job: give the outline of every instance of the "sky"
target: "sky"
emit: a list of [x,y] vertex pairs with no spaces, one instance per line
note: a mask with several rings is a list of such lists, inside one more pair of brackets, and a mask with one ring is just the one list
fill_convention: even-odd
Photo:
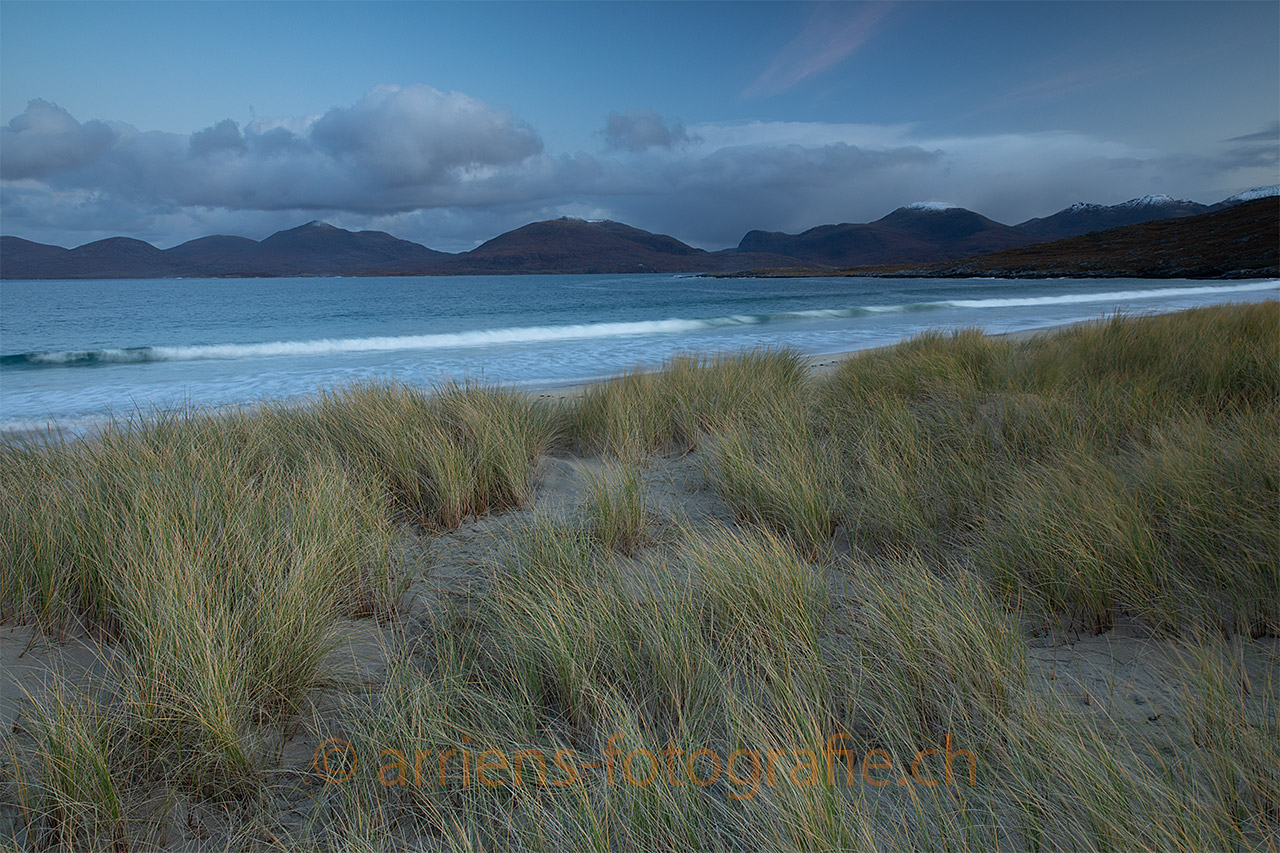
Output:
[[1082,201],[1109,204],[1156,192],[1210,204],[1249,187],[1280,183],[1280,2],[624,2],[28,2],[0,2],[0,232],[67,247],[118,234],[167,247],[211,233],[258,238],[317,218],[351,230],[377,229],[445,251],[463,251],[520,224],[564,215],[613,219],[710,249],[735,246],[748,229],[795,232],[826,223],[872,221],[909,202],[944,200],[1012,225]]

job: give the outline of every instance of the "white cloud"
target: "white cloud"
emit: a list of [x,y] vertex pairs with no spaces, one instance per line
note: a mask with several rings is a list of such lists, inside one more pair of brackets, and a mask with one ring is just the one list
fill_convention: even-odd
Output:
[[541,152],[542,144],[534,130],[507,112],[499,111],[460,92],[443,93],[427,85],[404,87],[378,86],[350,108],[333,108],[310,126],[310,137],[318,149],[333,158],[362,170],[384,185],[428,184],[445,180],[451,170],[470,167],[512,165]]

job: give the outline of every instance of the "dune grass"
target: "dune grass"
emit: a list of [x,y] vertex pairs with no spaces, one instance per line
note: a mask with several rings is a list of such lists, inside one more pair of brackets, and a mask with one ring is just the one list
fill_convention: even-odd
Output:
[[736,425],[758,423],[775,401],[800,393],[805,383],[805,369],[797,352],[761,349],[714,359],[683,355],[665,361],[661,370],[653,373],[634,372],[586,388],[582,396],[570,404],[568,415],[570,436],[582,451],[606,454],[634,463],[641,463],[658,453],[691,451],[706,437]]
[[[0,446],[0,620],[95,638],[107,652],[99,676],[77,684],[60,678],[32,690],[23,730],[7,737],[1,788],[17,844],[42,849],[132,849],[163,837],[179,801],[253,824],[234,843],[268,848],[628,850],[679,849],[1275,849],[1280,801],[1277,660],[1259,681],[1257,663],[1280,633],[1280,306],[1272,302],[1137,319],[1119,317],[1025,340],[940,332],[848,359],[827,378],[810,378],[795,352],[758,351],[716,360],[685,357],[593,387],[557,408],[500,389],[447,385],[428,395],[398,385],[354,384],[307,403],[214,414],[182,410],[116,426],[87,441]],[[407,578],[393,555],[399,526],[438,537],[470,518],[527,507],[537,458],[552,449],[604,457],[572,513],[510,515],[510,539],[488,558],[477,593],[409,621],[396,613]],[[1181,709],[1156,726],[1134,726],[1032,674],[1028,630],[1104,631],[1124,618],[1179,657]],[[398,639],[388,674],[311,717],[312,703],[333,695],[323,664],[352,617],[387,621]],[[644,468],[693,451],[706,488],[725,503],[720,520],[672,518],[656,536]],[[282,745],[299,736],[343,739],[350,778],[280,799],[308,768],[282,763]],[[307,816],[285,829],[284,810]]]
[[626,554],[632,554],[648,540],[651,513],[640,471],[635,466],[611,465],[591,478],[585,508],[587,525],[592,536],[606,549],[614,549]]
[[[550,413],[516,395],[491,389],[445,388],[433,399],[397,386],[354,386],[299,409],[276,407],[214,415],[191,411],[167,412],[145,422],[119,424],[88,441],[0,449],[1,611],[8,620],[33,620],[53,632],[81,625],[115,647],[113,701],[130,765],[143,765],[177,791],[198,797],[253,796],[268,779],[273,731],[294,725],[301,703],[325,680],[324,659],[338,640],[339,618],[391,615],[398,593],[389,555],[396,518],[440,526],[457,523],[463,516],[516,505],[528,497],[530,463],[556,435]],[[39,812],[47,820],[66,823],[67,808]],[[46,712],[48,720],[69,719],[63,703]],[[58,766],[45,739],[44,767]],[[66,725],[43,730],[75,733]],[[449,478],[462,469],[464,482]]]
[[1273,635],[1280,627],[1280,539],[1276,442],[1279,420],[1280,309],[1273,302],[1135,319],[1116,317],[1017,342],[967,332],[922,336],[900,347],[847,360],[821,391],[819,409],[825,430],[843,447],[844,492],[851,535],[866,548],[903,549],[925,554],[962,551],[1011,604],[1046,621],[1101,630],[1121,612],[1138,612],[1169,632],[1227,621],[1229,630]]

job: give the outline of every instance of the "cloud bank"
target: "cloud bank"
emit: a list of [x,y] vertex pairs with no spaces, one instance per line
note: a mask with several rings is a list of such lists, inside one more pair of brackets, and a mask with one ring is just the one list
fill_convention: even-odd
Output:
[[38,99],[0,129],[0,205],[5,233],[68,246],[119,233],[168,245],[213,232],[257,237],[319,217],[346,228],[376,228],[444,250],[458,251],[529,221],[567,214],[616,219],[712,249],[735,245],[748,229],[796,231],[826,222],[870,221],[910,201],[943,197],[1007,223],[1045,215],[1076,201],[1112,203],[1152,191],[1214,201],[1248,186],[1275,182],[1277,144],[1271,128],[1224,141],[1213,157],[1150,150],[1067,131],[953,137],[926,133],[914,126],[785,122],[683,123],[648,109],[620,110],[603,117],[596,151],[548,152],[536,130],[513,114],[462,93],[412,86],[376,86],[354,104],[313,116],[256,119],[243,127],[226,118],[188,135],[145,131],[111,120],[80,120],[54,104]]

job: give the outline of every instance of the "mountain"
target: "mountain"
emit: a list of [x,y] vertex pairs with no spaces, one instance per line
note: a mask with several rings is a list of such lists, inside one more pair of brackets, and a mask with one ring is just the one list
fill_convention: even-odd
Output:
[[115,237],[93,242],[70,250],[5,236],[0,251],[4,263],[0,267],[0,276],[7,278],[67,278],[168,277],[178,274],[176,267],[164,252],[145,242],[131,238]]
[[69,250],[6,236],[0,250],[0,278],[129,278],[242,276],[377,275],[430,274],[450,255],[377,231],[352,232],[315,220],[299,227],[275,233],[261,242],[241,237],[218,235],[199,238],[163,251],[142,241],[119,237],[99,241]]
[[450,272],[463,273],[553,272],[559,273],[650,272],[674,272],[705,268],[711,253],[691,247],[672,237],[660,235],[608,220],[594,221],[565,217],[560,219],[532,223],[500,235],[467,252],[453,257],[445,266]]
[[429,271],[449,255],[380,231],[351,232],[320,221],[313,221],[299,227],[278,232],[263,240],[241,264],[244,275],[294,276],[300,275],[405,274]]
[[739,244],[738,252],[764,252],[781,255],[809,264],[840,267],[874,264],[946,260],[1029,243],[1035,239],[1015,228],[998,223],[970,210],[940,203],[924,202],[903,207],[872,223],[819,226],[795,235],[776,232],[750,231]]
[[1191,201],[1175,199],[1163,194],[1154,194],[1113,205],[1077,203],[1048,217],[1031,219],[1014,227],[1034,238],[1034,242],[1059,239],[1107,229],[1157,220],[1195,215],[1210,210],[1208,206]]
[[[1016,278],[1088,277],[1183,278],[1260,278],[1280,276],[1280,203],[1275,197],[1263,197],[1198,215],[1153,221],[953,261],[922,266],[904,264],[846,270],[827,274],[868,275],[903,277],[961,277],[990,276]],[[813,274],[797,270],[792,275]]]
[[68,255],[70,250],[62,247],[42,244],[12,236],[0,236],[0,275],[7,278],[31,278],[30,272],[38,270],[44,266],[60,261]]
[[164,252],[189,275],[198,276],[215,276],[235,268],[236,264],[251,254],[260,244],[256,241],[241,237],[221,235],[213,235],[195,239],[169,249]]
[[789,262],[789,258],[768,254],[742,254],[731,250],[712,252],[692,247],[671,236],[653,233],[611,220],[585,220],[573,217],[531,223],[498,236],[470,251],[449,257],[438,269],[443,274],[579,273],[687,272],[734,271],[750,266],[775,266]]
[[468,252],[449,254],[378,231],[348,231],[317,220],[278,232],[261,241],[221,234],[203,237],[163,250],[137,239],[114,237],[69,249],[7,236],[0,239],[0,279],[424,275],[555,273],[709,272],[726,273],[756,269],[805,269],[817,271],[889,264],[919,264],[955,260],[1047,241],[1054,235],[1092,233],[1113,223],[1161,221],[1262,202],[1274,204],[1280,187],[1253,188],[1209,207],[1164,196],[1150,196],[1111,206],[1077,204],[1052,216],[1011,227],[957,206],[934,202],[909,204],[871,223],[822,225],[797,234],[749,231],[735,248],[712,252],[687,245],[675,238],[608,220],[585,220],[569,217],[532,223],[497,236]]
[[1209,210],[1218,210],[1244,202],[1264,198],[1271,198],[1280,196],[1280,185],[1270,185],[1252,188],[1232,196],[1210,207]]
[[259,242],[240,237],[217,235],[199,238],[163,251],[137,239],[113,238],[70,250],[6,236],[0,250],[0,278],[69,278],[227,277],[510,274],[519,273],[596,273],[732,271],[756,266],[783,267],[793,260],[778,255],[742,253],[736,251],[706,252],[666,235],[655,234],[617,222],[564,218],[533,223],[498,236],[469,252],[451,255],[377,231],[352,232],[317,221],[276,233]]

